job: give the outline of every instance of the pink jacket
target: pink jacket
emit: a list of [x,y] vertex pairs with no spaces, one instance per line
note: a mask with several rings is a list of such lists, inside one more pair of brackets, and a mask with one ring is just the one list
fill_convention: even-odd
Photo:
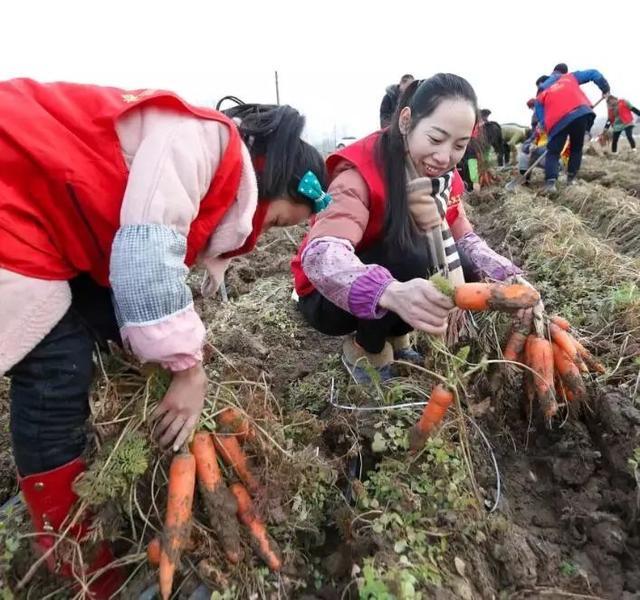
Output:
[[[227,129],[217,122],[188,117],[159,109],[142,107],[125,115],[116,126],[122,151],[130,171],[128,183],[121,211],[121,229],[161,227],[165,230],[173,230],[177,236],[186,236],[228,141]],[[67,281],[38,281],[0,268],[0,376],[17,363],[46,336],[71,306],[71,294]],[[142,362],[156,362],[173,371],[189,368],[201,361],[205,329],[191,303],[182,309],[149,322],[121,322],[121,334],[124,342]],[[210,295],[216,291],[229,261],[222,259],[221,255],[241,247],[251,231],[252,220],[257,204],[257,184],[248,151],[243,145],[243,170],[237,200],[213,234],[199,261],[208,271],[203,292]]]

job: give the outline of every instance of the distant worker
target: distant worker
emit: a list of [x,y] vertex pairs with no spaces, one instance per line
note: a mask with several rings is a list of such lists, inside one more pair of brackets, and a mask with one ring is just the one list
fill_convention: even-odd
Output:
[[540,85],[535,107],[536,115],[540,128],[548,134],[547,154],[545,166],[545,191],[550,192],[557,191],[557,182],[559,170],[559,159],[568,136],[571,148],[568,166],[567,181],[569,185],[573,184],[580,167],[585,134],[589,131],[595,118],[591,103],[579,86],[591,82],[595,83],[605,96],[609,93],[610,87],[606,79],[598,70],[592,69],[567,73],[565,64],[560,63],[547,80]]
[[503,163],[506,165],[516,161],[517,151],[517,146],[526,140],[530,132],[527,128],[519,126],[515,124],[503,124],[501,127],[501,131],[503,142],[503,151],[502,149]]
[[500,124],[495,121],[489,120],[492,111],[488,109],[482,109],[480,112],[480,119],[478,125],[478,136],[479,142],[482,146],[484,162],[488,163],[489,155],[489,149],[493,147],[499,167],[503,165],[503,139]]
[[382,129],[386,127],[390,124],[391,118],[398,104],[400,98],[406,89],[414,80],[413,74],[406,74],[401,77],[399,84],[394,84],[387,87],[380,106],[380,128]]
[[605,132],[613,125],[612,153],[617,153],[618,142],[621,135],[624,132],[633,151],[636,152],[636,144],[633,136],[633,132],[635,120],[633,114],[640,116],[640,111],[636,108],[627,100],[610,95],[607,99],[608,115],[608,119],[605,128]]

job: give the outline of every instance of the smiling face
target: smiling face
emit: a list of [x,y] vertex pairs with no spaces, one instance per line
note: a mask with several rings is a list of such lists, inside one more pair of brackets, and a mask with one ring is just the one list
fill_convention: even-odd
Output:
[[[429,116],[422,118],[406,136],[406,142],[409,154],[418,175],[429,177],[439,177],[453,168],[462,158],[469,142],[476,122],[476,116],[473,105],[469,101],[458,98],[444,99]],[[400,114],[400,131],[408,131],[411,120],[411,111],[410,107],[404,107]]]

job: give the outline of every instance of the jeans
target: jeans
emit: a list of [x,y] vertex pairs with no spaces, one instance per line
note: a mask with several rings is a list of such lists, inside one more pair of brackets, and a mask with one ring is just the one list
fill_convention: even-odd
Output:
[[80,456],[86,447],[86,422],[89,416],[89,394],[94,375],[93,353],[95,342],[103,345],[109,340],[120,342],[110,291],[95,284],[88,277],[82,276],[70,282],[72,293],[72,305],[63,317],[36,347],[9,371],[11,408],[10,427],[15,461],[20,475],[25,476],[54,469]]
[[619,139],[624,131],[631,147],[633,149],[637,146],[633,137],[633,130],[635,126],[631,125],[620,131],[614,131],[612,139],[612,151],[613,153],[617,152]]
[[564,128],[558,132],[548,141],[547,148],[547,155],[545,165],[545,181],[555,181],[558,177],[560,156],[568,136],[570,142],[570,154],[568,166],[568,176],[571,178],[575,177],[580,168],[585,135],[591,126],[593,121],[593,114],[586,114],[572,121]]

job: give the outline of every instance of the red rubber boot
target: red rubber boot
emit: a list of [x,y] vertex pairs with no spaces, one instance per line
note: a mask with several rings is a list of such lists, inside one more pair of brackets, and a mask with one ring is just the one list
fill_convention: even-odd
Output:
[[[74,480],[87,469],[84,461],[79,458],[52,470],[19,478],[19,484],[33,523],[35,531],[43,534],[36,537],[35,548],[42,553],[47,551],[57,542],[57,537],[49,534],[57,533],[66,529],[66,520],[77,498],[72,486]],[[93,600],[107,600],[113,597],[124,581],[124,571],[120,566],[106,571],[89,584],[89,597]],[[91,579],[91,575],[111,563],[114,559],[110,544],[106,540],[92,545],[91,557],[83,557],[84,565],[84,578]],[[62,542],[55,551],[50,554],[46,561],[50,571],[64,577],[80,576],[81,566],[76,556],[73,562],[61,556],[64,552],[59,551],[66,545]],[[70,529],[67,535],[70,539],[82,543],[88,534],[92,519],[87,515]]]

